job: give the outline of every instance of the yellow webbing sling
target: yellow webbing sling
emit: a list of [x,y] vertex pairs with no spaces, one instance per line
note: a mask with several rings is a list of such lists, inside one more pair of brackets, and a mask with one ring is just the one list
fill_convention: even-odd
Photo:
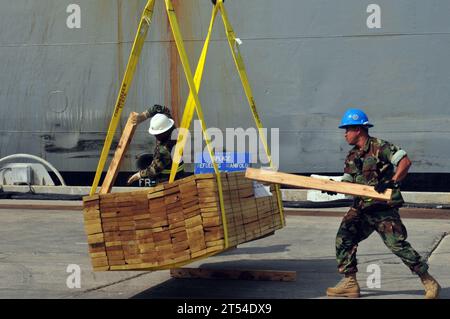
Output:
[[[219,199],[224,231],[225,248],[229,248],[228,231],[228,225],[224,207],[223,192],[220,172],[217,165],[209,136],[207,132],[201,104],[198,96],[198,92],[194,81],[181,34],[175,12],[173,5],[171,0],[165,0],[166,8],[173,34],[188,84],[194,103],[197,114],[200,121],[203,134],[216,175],[219,194]],[[174,168],[172,166],[172,174]]]
[[[245,68],[245,65],[236,41],[236,36],[230,24],[226,10],[223,4],[223,0],[218,0],[216,6],[214,6],[211,20],[207,36],[198,65],[195,76],[194,81],[197,92],[200,90],[201,83],[208,50],[211,36],[216,16],[219,9],[223,20],[227,37],[235,64],[243,85],[246,96],[250,106],[251,111],[258,129],[260,138],[269,161],[270,167],[274,168],[270,152],[263,130],[263,126],[256,108],[256,105]],[[169,181],[173,182],[175,178],[178,166],[181,159],[188,134],[187,133],[193,118],[195,102],[191,92],[187,101],[184,112],[176,147],[175,149],[171,175]],[[277,202],[280,213],[281,226],[285,226],[283,209],[280,188],[276,185]]]
[[[190,93],[185,109],[175,150],[175,155],[171,171],[170,182],[174,180],[176,173],[180,170],[179,165],[187,135],[186,133],[190,126],[195,110],[200,121],[202,130],[217,178],[220,205],[224,230],[225,248],[229,248],[228,231],[228,225],[224,207],[222,182],[221,178],[207,131],[202,109],[198,96],[214,23],[218,12],[220,11],[224,22],[227,37],[237,69],[239,74],[254,118],[260,134],[260,138],[265,149],[271,167],[273,167],[269,149],[263,131],[263,127],[258,114],[242,57],[236,44],[236,37],[230,23],[222,0],[218,0],[214,7],[207,37],[199,60],[194,79],[192,74],[173,5],[171,0],[165,0],[166,8],[174,37],[189,87]],[[90,194],[95,194],[109,151],[126,99],[136,68],[140,54],[152,20],[155,0],[149,0],[144,10],[135,39],[116,104],[113,115],[97,169],[96,175],[92,186]],[[276,184],[276,189],[281,222],[284,227],[284,217],[279,186]]]
[[[239,45],[237,42],[237,38],[229,21],[227,13],[222,0],[217,0],[217,6],[219,7],[224,24],[227,37],[233,58],[243,86],[251,111],[259,131],[259,135],[269,161],[270,168],[273,168],[273,164],[270,151],[264,133],[262,123],[257,110],[255,101],[249,81],[242,56],[240,52]],[[278,206],[280,214],[281,224],[283,228],[285,225],[283,207],[279,184],[275,184]]]
[[114,112],[110,122],[107,135],[100,158],[93,183],[90,192],[90,196],[95,195],[101,176],[102,172],[109,154],[110,149],[125,103],[134,75],[139,59],[152,19],[155,0],[149,0],[146,5],[143,12],[128,62],[125,73],[118,96],[116,102]]

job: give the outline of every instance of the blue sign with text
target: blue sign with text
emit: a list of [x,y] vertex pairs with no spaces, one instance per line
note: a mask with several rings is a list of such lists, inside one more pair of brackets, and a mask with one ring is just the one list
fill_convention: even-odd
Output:
[[[216,164],[217,162],[219,171],[224,172],[232,172],[245,171],[250,165],[251,160],[250,153],[219,152],[215,153]],[[214,168],[210,158],[209,153],[195,153],[195,165],[194,174],[201,174],[214,173]]]

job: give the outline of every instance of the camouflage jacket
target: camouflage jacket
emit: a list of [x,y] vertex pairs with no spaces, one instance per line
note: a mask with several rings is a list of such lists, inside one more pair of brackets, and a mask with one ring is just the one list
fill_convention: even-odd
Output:
[[158,176],[162,174],[170,174],[169,172],[171,168],[172,164],[172,158],[171,154],[172,150],[176,143],[176,140],[173,140],[169,137],[167,140],[162,142],[157,139],[156,144],[154,151],[152,164],[144,170],[140,170],[140,174],[143,179],[148,177],[153,178]]
[[[172,158],[171,153],[173,148],[176,144],[176,140],[172,140],[170,137],[163,141],[156,140],[156,144],[153,155],[153,160],[151,164],[145,170],[141,170],[140,174],[142,178],[153,178],[158,176],[162,174],[169,175],[172,164]],[[172,118],[170,110],[167,107],[159,105],[155,105],[149,108],[146,112],[147,118],[150,118],[159,113],[167,115],[170,118]],[[183,170],[183,166],[181,163],[179,171]]]
[[[386,141],[372,137],[369,137],[363,149],[359,149],[355,146],[349,153],[345,161],[343,181],[366,185],[375,186],[381,180],[391,180],[395,172],[395,168],[402,159],[407,155],[406,152],[397,146]],[[355,205],[362,209],[375,208],[379,209],[393,207],[401,207],[404,202],[399,188],[393,190],[392,199],[388,202],[378,201],[374,199],[365,197],[355,197]]]

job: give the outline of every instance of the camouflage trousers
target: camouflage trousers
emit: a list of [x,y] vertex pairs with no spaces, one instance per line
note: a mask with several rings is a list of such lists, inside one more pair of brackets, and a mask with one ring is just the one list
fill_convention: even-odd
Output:
[[397,208],[387,209],[378,211],[364,212],[355,208],[351,208],[344,216],[336,237],[336,255],[338,266],[338,271],[343,274],[349,274],[358,272],[356,255],[358,243],[359,243],[371,235],[375,230],[380,235],[385,244],[395,255],[399,257],[408,268],[414,273],[419,275],[427,272],[428,266],[406,240],[407,236],[407,231],[401,220]]

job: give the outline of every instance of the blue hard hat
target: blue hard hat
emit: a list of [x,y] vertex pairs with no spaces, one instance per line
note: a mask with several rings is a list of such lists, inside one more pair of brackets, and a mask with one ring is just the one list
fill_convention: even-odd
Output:
[[362,110],[356,109],[348,109],[342,118],[341,123],[338,128],[345,128],[349,126],[358,126],[373,127],[373,125],[369,123],[369,120],[367,116]]

